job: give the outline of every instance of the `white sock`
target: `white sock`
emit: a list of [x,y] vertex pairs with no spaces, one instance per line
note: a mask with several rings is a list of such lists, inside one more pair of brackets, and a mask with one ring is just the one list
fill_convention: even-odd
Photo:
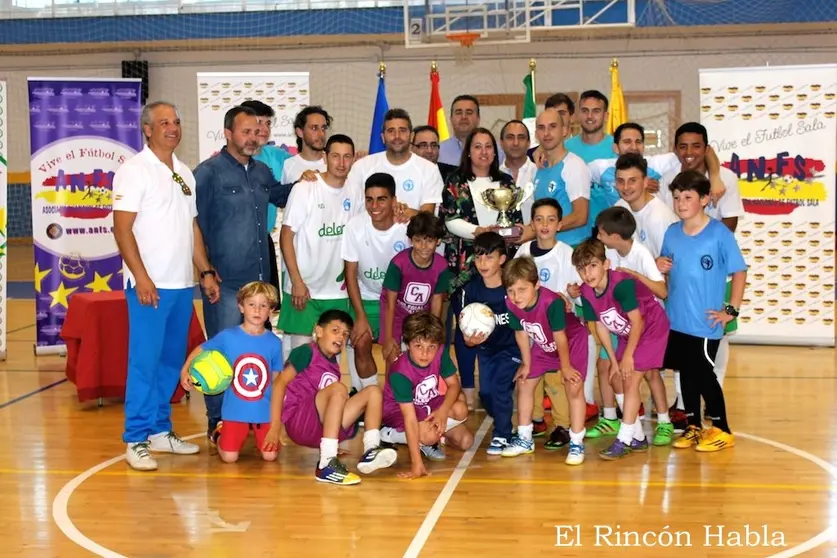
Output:
[[615,398],[618,406],[620,410],[624,412],[624,393],[622,394],[615,394]]
[[685,411],[685,407],[682,394],[680,379],[680,371],[674,371],[675,388],[677,397],[676,403],[676,407],[678,410]]
[[533,424],[531,423],[527,425],[518,425],[518,436],[522,439],[528,441],[533,441]]
[[576,433],[571,430],[569,432],[571,443],[578,445],[583,445],[584,436],[586,435],[586,429],[583,428],[579,433]]
[[603,411],[603,418],[610,420],[616,420],[617,418],[616,408],[614,407],[605,407]]
[[584,383],[584,391],[585,399],[588,404],[595,404],[594,391],[595,385],[595,381],[598,375],[596,365],[598,358],[598,354],[596,342],[592,335],[588,335],[588,351],[587,374]]
[[360,390],[370,386],[378,386],[378,378],[376,374],[368,378],[358,378],[361,386]]
[[719,346],[716,356],[715,361],[714,371],[718,379],[719,384],[723,386],[725,376],[729,360],[730,348],[729,337],[725,335],[721,340]]
[[337,457],[338,451],[338,439],[333,439],[321,438],[320,449],[320,455],[319,468],[321,469],[327,466],[331,459]]
[[359,391],[363,388],[362,381],[358,375],[355,362],[355,352],[353,347],[349,344],[345,349],[348,361],[348,366],[350,374],[350,384],[353,389]]
[[390,427],[382,427],[380,431],[380,436],[381,440],[388,443],[397,444],[407,444],[407,439],[405,431],[399,431],[394,428]]
[[620,426],[617,436],[618,439],[624,443],[622,444],[630,445],[633,438],[633,431],[636,425],[627,424],[623,421]]
[[645,440],[645,435],[643,427],[641,422],[638,417],[634,425],[633,434],[633,438],[639,441]]
[[657,420],[658,424],[669,423],[671,422],[668,412],[664,412],[658,413],[658,417]]
[[364,430],[363,439],[364,453],[372,449],[376,448],[380,446],[381,438],[381,434],[379,429],[375,429]]
[[448,417],[446,423],[446,427],[445,432],[447,432],[460,425],[464,423],[466,419],[460,420],[458,420]]

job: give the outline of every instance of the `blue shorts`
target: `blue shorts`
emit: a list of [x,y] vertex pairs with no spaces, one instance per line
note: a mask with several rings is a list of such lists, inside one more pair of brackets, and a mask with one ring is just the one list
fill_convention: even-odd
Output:
[[[615,354],[617,348],[619,339],[617,335],[613,333],[610,333],[611,343]],[[599,358],[603,360],[609,360],[608,356],[603,346],[600,349]]]

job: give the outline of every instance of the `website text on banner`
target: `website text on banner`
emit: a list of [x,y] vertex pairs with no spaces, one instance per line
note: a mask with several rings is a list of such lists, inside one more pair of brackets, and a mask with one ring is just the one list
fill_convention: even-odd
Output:
[[7,313],[7,217],[8,213],[7,209],[8,199],[7,195],[8,179],[7,150],[6,145],[7,136],[6,121],[7,117],[6,106],[7,85],[5,81],[0,80],[0,359],[5,360],[7,351],[6,342],[8,318]]
[[737,175],[745,212],[739,223],[736,235],[749,267],[748,279],[738,332],[730,340],[741,343],[834,346],[835,222],[835,156],[837,145],[837,65],[816,65],[700,70],[701,120],[708,130],[709,139],[724,165]]
[[142,148],[140,80],[126,79],[51,79],[29,78],[31,156],[31,178],[34,260],[35,307],[37,328],[35,353],[39,355],[65,352],[60,334],[70,297],[76,292],[98,292],[122,289],[121,262],[112,232],[112,179],[119,166]]

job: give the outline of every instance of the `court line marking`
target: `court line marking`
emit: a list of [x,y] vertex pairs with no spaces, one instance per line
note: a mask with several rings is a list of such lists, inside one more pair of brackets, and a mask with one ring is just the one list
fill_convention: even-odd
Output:
[[[817,465],[828,473],[837,481],[837,467],[826,461],[814,455],[794,447],[775,441],[757,436],[744,433],[736,433],[736,437],[739,437],[757,442],[779,449],[797,456]],[[789,558],[804,553],[830,541],[837,533],[837,528],[828,523],[826,528],[817,535],[791,548],[776,554],[770,556],[769,558]]]
[[62,384],[68,381],[66,377],[62,379],[17,397],[8,401],[4,403],[0,404],[0,410],[1,410],[14,404],[20,402],[45,391]]
[[[88,479],[107,468],[126,459],[123,454],[92,467],[78,475],[63,486],[53,501],[53,519],[60,530],[75,544],[96,555],[106,558],[128,558],[109,549],[88,538],[76,528],[68,513],[69,500],[75,490]],[[481,425],[476,435],[474,444],[461,459],[424,521],[404,556],[417,557],[422,549],[447,504],[482,442],[492,422],[488,416]],[[789,445],[753,435],[737,432],[736,436],[774,447],[806,460],[818,466],[837,480],[837,467],[814,455]],[[768,558],[790,558],[808,551],[830,541],[833,536],[837,536],[837,529],[829,525],[820,533],[796,546],[774,555]],[[695,483],[697,487],[705,488],[710,487],[728,488],[728,485],[709,485]],[[203,476],[190,473],[179,475],[168,473],[150,473],[172,476]],[[188,440],[205,436],[205,432],[182,438]],[[479,484],[479,479],[469,479],[466,484]],[[483,479],[498,483],[507,482],[500,479]],[[537,484],[559,484],[553,481],[541,481]],[[594,481],[603,486],[612,486],[603,481]],[[218,475],[219,478],[236,477],[233,475]],[[562,482],[560,484],[584,484],[573,482]],[[630,483],[621,482],[616,484],[623,486]],[[259,475],[260,477],[273,478],[274,476]],[[149,473],[136,473],[148,477]],[[75,474],[74,470],[66,474]],[[390,479],[378,479],[379,482]],[[42,474],[49,471],[38,471]],[[1,474],[7,470],[0,470]]]
[[492,418],[487,416],[483,421],[476,434],[473,445],[461,458],[454,472],[449,478],[410,544],[404,555],[405,558],[414,558],[418,557],[437,522],[474,457],[493,422]]

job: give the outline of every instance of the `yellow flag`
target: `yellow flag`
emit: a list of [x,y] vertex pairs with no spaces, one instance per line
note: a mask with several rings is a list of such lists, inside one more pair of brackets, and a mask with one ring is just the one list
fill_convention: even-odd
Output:
[[612,134],[618,126],[628,121],[628,113],[619,77],[619,69],[618,60],[614,59],[611,64],[610,69],[612,85],[607,126],[607,133]]

